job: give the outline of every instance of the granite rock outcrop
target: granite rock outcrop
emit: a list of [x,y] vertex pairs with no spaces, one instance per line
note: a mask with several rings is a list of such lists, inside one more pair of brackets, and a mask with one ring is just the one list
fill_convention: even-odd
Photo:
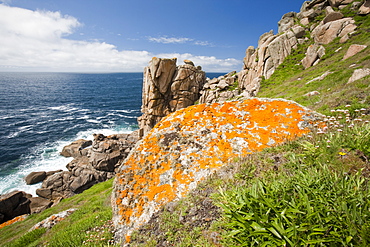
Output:
[[[109,136],[105,136],[101,134],[94,134],[94,141],[79,140],[65,147],[61,153],[68,157],[72,156],[74,159],[66,166],[68,171],[59,172],[47,177],[43,182],[41,188],[37,189],[36,192],[38,196],[54,201],[58,201],[62,198],[68,198],[89,188],[96,183],[105,181],[113,177],[114,177],[118,162],[126,157],[138,139],[138,131],[135,131],[129,134],[117,134]],[[90,147],[85,143],[92,144]]]
[[[353,18],[347,18],[339,11],[350,4],[352,8],[360,9],[359,14],[368,14],[365,10],[370,1],[358,4],[352,0],[314,0],[304,2],[299,13],[291,12],[284,15],[278,23],[278,33],[274,35],[273,31],[265,33],[259,39],[257,48],[251,46],[247,48],[243,63],[243,69],[237,74],[238,80],[238,93],[242,98],[255,97],[258,93],[261,82],[265,79],[269,79],[281,63],[301,44],[311,44],[306,51],[306,57],[300,62],[306,69],[319,63],[321,59],[325,54],[325,49],[323,45],[327,44],[339,37],[342,43],[346,42],[355,31],[357,27]],[[212,79],[206,83],[206,87],[203,89],[201,102],[207,103],[214,102],[223,101],[227,99],[239,97],[229,92],[220,92],[220,89],[210,88],[210,85],[217,84]],[[315,19],[324,15],[323,21],[317,22]]]
[[138,120],[140,131],[140,137],[144,136],[152,128],[165,116],[172,112],[194,104],[200,98],[200,91],[206,81],[205,72],[201,70],[201,67],[195,67],[192,61],[186,60],[184,65],[177,66],[176,64],[177,58],[165,59],[153,57],[149,64],[144,70],[142,101],[142,106],[141,110],[143,114]]

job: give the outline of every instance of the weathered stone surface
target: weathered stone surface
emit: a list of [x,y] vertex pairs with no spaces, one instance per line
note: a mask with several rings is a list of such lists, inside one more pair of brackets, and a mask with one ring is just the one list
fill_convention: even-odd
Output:
[[364,49],[368,47],[365,45],[352,44],[348,49],[346,53],[343,58],[343,60],[344,60],[355,55]]
[[292,27],[294,26],[294,18],[296,17],[296,13],[294,12],[289,12],[282,16],[281,20],[278,23],[278,33],[282,33],[288,30]]
[[302,38],[305,33],[305,29],[297,25],[296,26],[292,26],[282,34],[278,35],[275,35],[271,32],[263,34],[260,38],[258,48],[250,47],[246,50],[246,55],[243,61],[244,62],[243,71],[239,75],[239,87],[242,92],[249,88],[255,88],[259,85],[250,86],[254,82],[258,82],[260,78],[264,77],[268,80],[276,69],[284,60],[287,56],[291,54],[292,50],[296,48],[298,44],[298,38]]
[[317,91],[312,91],[310,92],[309,92],[305,94],[304,95],[304,96],[309,97],[321,94]]
[[140,137],[146,134],[157,123],[165,116],[170,113],[193,104],[200,98],[200,91],[206,81],[205,72],[201,71],[199,67],[195,67],[193,62],[186,60],[184,65],[176,67],[176,58],[170,59],[153,58],[150,62],[149,66],[144,69],[144,77],[142,101],[142,116],[138,118],[140,133]]
[[348,83],[351,83],[358,80],[370,75],[370,70],[369,68],[365,68],[363,69],[356,69],[353,73],[351,77],[349,78]]
[[17,216],[30,213],[30,208],[29,206],[30,202],[29,198],[32,197],[32,196],[22,191],[14,191],[0,196],[0,214],[2,215],[0,223],[10,220]]
[[357,27],[355,24],[354,20],[351,18],[342,18],[342,19],[334,21],[329,22],[324,24],[323,23],[319,25],[312,31],[311,36],[313,36],[316,43],[323,44],[327,44],[331,42],[336,38],[338,37],[342,37],[354,31]]
[[324,79],[329,75],[333,73],[334,72],[326,71],[325,73],[320,76],[317,77],[307,82],[306,81],[306,85],[315,81],[320,81]]
[[36,229],[43,228],[50,229],[56,224],[63,220],[77,210],[72,208],[56,214],[52,215],[49,217],[34,225],[30,230],[31,231],[35,230]]
[[42,172],[32,172],[24,178],[27,185],[35,184],[43,181],[47,176],[46,177],[46,172],[44,171],[40,171]]
[[112,201],[114,214],[113,219],[117,231],[116,236],[120,240],[129,241],[131,233],[140,226],[148,222],[152,215],[165,204],[184,196],[206,177],[223,166],[234,157],[246,155],[261,150],[266,147],[273,146],[308,132],[310,126],[319,120],[321,116],[291,101],[253,98],[242,102],[239,101],[197,105],[176,111],[165,118],[144,137],[121,165],[114,182],[114,189]]
[[331,12],[324,18],[323,23],[325,24],[329,22],[335,21],[343,18],[345,16],[340,12]]
[[323,46],[316,44],[314,44],[309,46],[306,53],[306,57],[302,60],[302,64],[304,67],[306,69],[312,66],[324,55],[325,55],[325,49]]
[[[135,131],[129,134],[117,134],[109,136],[105,136],[101,134],[94,134],[94,140],[86,155],[78,155],[66,166],[68,170],[48,176],[43,182],[41,187],[36,192],[40,197],[55,201],[61,198],[67,198],[83,191],[89,188],[96,183],[106,181],[114,176],[118,161],[125,159],[138,140],[139,136],[138,131]],[[49,172],[49,174],[56,173],[54,172]]]
[[76,157],[84,154],[81,153],[83,149],[93,144],[91,140],[85,140],[81,139],[76,141],[75,141],[68,145],[64,147],[61,153],[59,154],[65,157]]
[[329,4],[333,7],[337,7],[341,5],[347,5],[355,0],[328,0]]
[[358,12],[358,14],[362,15],[366,15],[370,13],[370,0],[366,0],[362,6],[360,8]]
[[53,203],[49,200],[44,198],[38,197],[31,197],[30,200],[30,212],[31,214],[36,213],[42,212],[44,210],[50,207]]
[[238,75],[235,70],[231,72],[218,78],[214,78],[206,82],[205,86],[201,92],[200,91],[201,96],[198,103],[210,103],[221,102],[229,100],[235,97],[239,94],[239,88],[235,88],[235,84],[238,79]]

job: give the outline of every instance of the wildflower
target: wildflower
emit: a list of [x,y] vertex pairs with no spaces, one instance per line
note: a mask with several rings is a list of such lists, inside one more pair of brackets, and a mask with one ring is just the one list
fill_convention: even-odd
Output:
[[331,141],[329,140],[327,140],[327,143],[331,143]]
[[332,146],[328,145],[327,144],[327,148],[330,148]]
[[339,152],[339,155],[343,156],[348,154],[344,152],[343,152]]
[[351,107],[351,105],[347,105],[344,107],[348,107],[346,108]]
[[335,112],[337,110],[331,110],[331,112]]
[[342,129],[337,129],[338,132],[342,132]]
[[362,111],[366,111],[368,109],[363,108],[359,109]]
[[356,109],[355,112],[360,112],[360,110],[358,109]]

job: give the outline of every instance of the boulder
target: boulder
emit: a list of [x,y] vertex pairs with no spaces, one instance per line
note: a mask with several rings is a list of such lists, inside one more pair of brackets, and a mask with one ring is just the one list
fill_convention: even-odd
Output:
[[56,214],[54,214],[38,223],[33,226],[30,230],[31,231],[42,228],[50,229],[55,225],[66,218],[67,217],[77,210],[77,209],[72,208],[67,210],[66,210]]
[[304,95],[304,96],[309,97],[321,94],[317,91],[312,91],[310,92],[309,92],[305,94]]
[[306,53],[306,57],[301,61],[305,69],[306,69],[312,66],[324,55],[325,55],[325,49],[323,46],[316,44],[314,44],[309,46]]
[[358,12],[359,15],[368,15],[370,12],[370,0],[366,0],[362,6],[360,8]]
[[52,175],[43,181],[42,186],[42,187],[36,190],[36,194],[41,197],[51,200],[54,200],[60,198],[67,198],[72,196],[75,194],[69,187],[69,186],[72,181],[71,176],[72,178],[72,176],[71,172],[67,171],[63,171],[63,172]]
[[222,90],[228,87],[230,85],[225,81],[227,80],[221,80],[217,85],[217,87],[221,90]]
[[347,83],[351,83],[358,80],[370,75],[370,69],[368,68],[364,68],[362,69],[356,69],[353,73],[351,77],[349,79]]
[[288,30],[292,27],[293,27],[295,23],[294,18],[296,17],[296,13],[294,12],[290,12],[286,14],[285,14],[278,23],[278,33],[282,33]]
[[355,21],[351,18],[344,18],[337,20],[325,23],[325,25],[323,22],[320,24],[312,31],[311,36],[314,37],[315,42],[319,44],[327,44],[331,42],[336,38],[338,37],[342,37],[349,34],[353,32],[358,27],[355,25]]
[[335,7],[337,7],[341,5],[347,5],[355,0],[328,0],[328,1],[330,5],[330,6]]
[[1,219],[0,223],[10,220],[17,216],[30,213],[30,209],[29,205],[30,203],[30,199],[32,196],[22,191],[14,191],[0,196],[0,215],[2,215],[0,218]]
[[323,21],[324,25],[325,24],[329,22],[335,21],[343,18],[345,16],[340,12],[329,12],[331,13],[327,14]]
[[115,178],[112,197],[113,221],[116,228],[116,235],[117,241],[123,244],[130,239],[131,233],[150,220],[154,213],[167,203],[176,200],[185,196],[202,181],[236,157],[241,157],[268,147],[276,145],[307,133],[323,116],[313,112],[291,101],[253,98],[248,100],[196,105],[181,109],[167,116],[146,135],[141,139],[129,155],[120,165]]
[[44,171],[40,171],[42,172],[32,172],[24,178],[27,185],[30,185],[38,183],[43,181],[47,176],[46,177],[46,172]]
[[343,60],[344,60],[355,55],[360,52],[364,49],[368,47],[365,45],[352,44],[348,49],[345,55],[344,54]]
[[75,157],[83,155],[82,150],[91,145],[92,145],[92,141],[91,140],[87,140],[82,139],[75,141],[68,145],[64,147],[61,153],[59,154],[65,157]]
[[38,197],[31,197],[30,200],[30,212],[31,214],[35,213],[39,213],[48,208],[53,204],[52,201],[49,200],[44,198]]
[[192,66],[195,66],[193,62],[189,60],[184,60],[184,63]]
[[59,171],[49,172],[50,175],[42,182],[42,187],[36,190],[36,194],[40,197],[54,201],[58,200],[61,198],[66,198],[82,192],[97,183],[105,181],[113,177],[118,161],[125,158],[134,146],[138,139],[139,135],[138,131],[135,131],[129,134],[118,134],[107,136],[100,134],[93,134],[94,138],[88,155],[80,155],[75,157],[72,161],[67,164],[68,171],[64,171],[57,173]]

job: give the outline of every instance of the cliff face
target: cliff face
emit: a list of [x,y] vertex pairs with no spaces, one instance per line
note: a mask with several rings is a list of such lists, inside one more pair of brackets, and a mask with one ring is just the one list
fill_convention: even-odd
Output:
[[[299,13],[291,12],[283,15],[278,24],[278,33],[274,34],[272,31],[265,33],[260,37],[256,48],[252,46],[248,47],[243,62],[243,67],[241,71],[232,75],[228,74],[223,78],[208,80],[201,92],[202,96],[200,102],[203,103],[218,102],[240,97],[256,97],[259,90],[261,82],[265,79],[269,79],[274,72],[291,53],[295,49],[302,44],[310,45],[306,51],[306,57],[300,63],[304,68],[308,68],[319,63],[321,58],[325,55],[325,49],[322,45],[327,44],[339,37],[342,43],[346,42],[355,31],[357,27],[353,18],[349,17],[345,18],[343,14],[334,8],[341,9],[355,1],[353,0],[314,0],[304,2]],[[370,12],[369,1],[352,3],[352,8],[358,9],[358,14],[366,15]],[[222,81],[231,82],[237,82],[237,89],[233,83],[224,86]]]
[[249,99],[251,100],[197,105],[179,110],[167,116],[154,127],[136,146],[127,159],[121,163],[115,179],[112,201],[114,215],[113,220],[117,230],[117,238],[125,241],[129,241],[131,233],[150,220],[151,216],[165,204],[173,200],[183,197],[201,181],[224,165],[232,158],[255,152],[307,133],[311,127],[319,121],[321,116],[291,101],[263,99]]

